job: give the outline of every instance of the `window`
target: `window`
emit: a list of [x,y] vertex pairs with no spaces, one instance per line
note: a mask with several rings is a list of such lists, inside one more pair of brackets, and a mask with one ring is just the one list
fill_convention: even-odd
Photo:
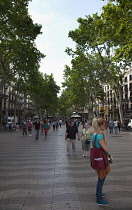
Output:
[[125,85],[125,92],[129,91],[128,90],[128,85]]
[[128,94],[125,94],[125,100],[128,100]]
[[129,81],[131,81],[132,79],[132,75],[129,75]]
[[132,83],[130,83],[129,85],[129,89],[131,92],[132,88]]
[[127,82],[127,77],[125,77],[125,82]]

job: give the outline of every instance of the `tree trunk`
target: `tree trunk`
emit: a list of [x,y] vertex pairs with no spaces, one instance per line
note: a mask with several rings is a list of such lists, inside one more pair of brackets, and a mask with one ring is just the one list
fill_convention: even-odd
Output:
[[120,120],[122,124],[124,120],[123,117],[122,103],[122,92],[120,88],[119,88],[118,92],[119,90],[118,94],[119,92],[119,99],[117,98],[119,110]]
[[14,108],[14,124],[16,121],[16,111],[17,101],[17,97],[19,96],[15,95],[15,99]]

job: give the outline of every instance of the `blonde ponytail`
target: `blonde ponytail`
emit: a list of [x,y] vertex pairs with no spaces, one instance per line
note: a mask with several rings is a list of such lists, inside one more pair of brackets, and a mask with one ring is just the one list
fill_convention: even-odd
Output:
[[92,128],[93,126],[94,130],[97,130],[100,126],[104,124],[105,120],[101,118],[94,118],[92,122]]
[[97,118],[94,118],[92,122],[92,126],[94,130],[97,130],[98,129]]

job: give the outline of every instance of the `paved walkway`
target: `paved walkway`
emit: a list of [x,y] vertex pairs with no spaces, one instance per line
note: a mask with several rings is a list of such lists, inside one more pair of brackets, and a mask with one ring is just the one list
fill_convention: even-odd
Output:
[[[64,125],[57,131],[53,132],[51,129],[46,140],[42,134],[37,142],[34,137],[21,137],[21,131],[15,132],[5,132],[0,133],[0,210],[88,210],[92,210],[105,209],[96,205],[95,192],[97,177],[95,172],[90,168],[89,157],[82,157],[81,142],[77,141],[76,150],[77,154],[76,156],[66,157],[66,143],[64,140],[65,127]],[[108,175],[104,185],[104,192],[107,193],[107,199],[112,204],[106,209],[117,210],[132,210],[132,132],[121,132],[120,136],[111,135],[107,132],[108,145],[115,162],[111,167],[112,172]]]

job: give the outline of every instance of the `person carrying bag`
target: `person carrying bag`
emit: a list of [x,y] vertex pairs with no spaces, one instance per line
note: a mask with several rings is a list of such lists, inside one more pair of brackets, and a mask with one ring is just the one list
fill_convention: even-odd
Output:
[[90,137],[92,144],[93,148],[90,149],[91,166],[96,172],[98,176],[98,180],[96,188],[96,200],[97,198],[96,204],[102,206],[108,206],[111,204],[107,201],[102,199],[104,198],[102,197],[106,197],[106,194],[102,192],[103,185],[107,174],[110,172],[110,167],[108,159],[109,153],[108,155],[108,150],[109,150],[106,144],[106,141],[104,137],[105,135],[100,134],[101,130],[103,133],[105,130],[105,120],[98,118],[100,119],[94,118],[92,124],[94,131],[91,135]]
[[93,131],[94,130],[90,127],[89,123],[85,123],[84,127],[82,131],[81,138],[82,147],[83,153],[82,157],[87,157],[90,146],[90,141],[91,143],[90,139],[90,135]]
[[108,165],[108,159],[107,155],[103,149],[102,147],[98,148],[96,146],[96,142],[97,138],[96,140],[98,134],[96,134],[94,139],[93,148],[90,149],[90,153],[91,167],[94,169],[106,169],[106,168]]

